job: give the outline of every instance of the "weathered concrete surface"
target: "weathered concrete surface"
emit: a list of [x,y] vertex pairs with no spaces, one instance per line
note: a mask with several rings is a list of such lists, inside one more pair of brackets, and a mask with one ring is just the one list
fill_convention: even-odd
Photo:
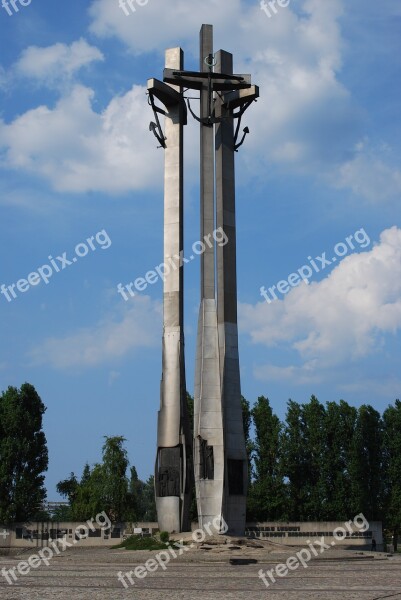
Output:
[[[66,551],[51,560],[49,566],[42,565],[25,576],[19,575],[17,583],[11,586],[0,575],[0,598],[6,600],[110,600],[119,599],[158,600],[163,597],[172,600],[243,600],[250,597],[254,600],[264,600],[268,597],[281,600],[374,600],[389,598],[401,600],[401,557],[387,557],[383,554],[349,552],[332,549],[311,561],[306,569],[300,568],[266,588],[258,576],[258,571],[271,569],[301,548],[285,549],[277,545],[263,548],[242,547],[236,550],[228,550],[228,543],[225,548],[218,546],[212,547],[208,550],[190,549],[176,559],[172,558],[164,571],[161,566],[141,580],[133,576],[134,584],[125,589],[116,577],[119,571],[126,573],[154,556],[156,552],[130,552],[123,550],[97,549],[74,549]],[[11,557],[0,557],[0,569],[14,567],[22,560],[27,560],[31,554],[24,553]],[[234,566],[228,561],[234,557],[245,557],[257,560],[257,564]]]

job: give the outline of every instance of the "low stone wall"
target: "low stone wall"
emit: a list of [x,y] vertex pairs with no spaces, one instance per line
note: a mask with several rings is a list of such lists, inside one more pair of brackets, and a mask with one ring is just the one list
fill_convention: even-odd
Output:
[[[158,524],[154,522],[130,523],[114,523],[111,528],[102,528],[96,523],[91,524],[75,522],[31,522],[9,526],[0,525],[0,550],[4,551],[15,548],[42,548],[54,543],[62,545],[62,540],[81,547],[93,547],[117,545],[132,534],[151,535],[159,531]],[[307,545],[308,541],[324,537],[327,544],[335,545],[342,548],[349,548],[365,550],[370,549],[375,538],[377,550],[383,550],[382,522],[370,522],[367,530],[363,531],[354,526],[351,533],[343,522],[255,522],[247,523],[245,533],[246,537],[263,539],[285,545]],[[344,539],[340,540],[338,534],[341,529],[346,531]],[[192,530],[198,529],[198,524],[193,522]],[[88,536],[83,537],[86,531]]]
[[30,522],[14,524],[10,526],[4,526],[0,524],[0,549],[17,548],[42,548],[53,543],[62,544],[61,540],[65,540],[70,544],[86,547],[108,546],[120,544],[126,537],[139,532],[143,535],[151,535],[158,530],[158,523],[114,523],[111,528],[100,527],[97,523],[79,522]]
[[[348,528],[346,523],[340,521],[338,522],[262,522],[247,523],[245,534],[248,537],[254,537],[262,539],[268,539],[269,541],[287,545],[307,545],[307,542],[314,539],[324,537],[327,544],[334,545],[344,548],[370,550],[372,546],[372,539],[376,540],[376,550],[384,551],[383,538],[382,523],[377,521],[363,524],[363,527],[357,527],[353,521],[348,521]],[[342,533],[344,530],[345,533],[344,538]]]

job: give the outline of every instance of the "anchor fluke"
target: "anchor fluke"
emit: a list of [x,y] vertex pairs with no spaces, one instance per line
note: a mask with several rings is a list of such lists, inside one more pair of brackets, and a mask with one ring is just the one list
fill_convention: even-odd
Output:
[[243,135],[239,143],[234,144],[234,148],[235,152],[238,152],[238,148],[244,143],[246,135],[250,133],[250,131],[248,127],[246,126],[243,130]]
[[166,144],[165,141],[166,139],[163,134],[161,127],[157,125],[158,124],[154,122],[150,122],[149,127],[149,131],[151,131],[159,142],[160,144],[159,148],[160,147],[166,148]]

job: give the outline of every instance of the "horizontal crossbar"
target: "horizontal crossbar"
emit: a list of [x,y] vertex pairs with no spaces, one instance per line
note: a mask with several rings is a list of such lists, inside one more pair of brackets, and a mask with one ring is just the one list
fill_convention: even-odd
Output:
[[[209,75],[208,73],[202,73],[179,71],[172,69],[164,69],[163,79],[165,83],[168,83],[185,87],[189,89],[194,89],[201,90],[207,86]],[[247,89],[251,87],[251,76],[249,75],[234,76],[217,73],[211,73],[212,87],[214,91],[230,91],[243,89]]]

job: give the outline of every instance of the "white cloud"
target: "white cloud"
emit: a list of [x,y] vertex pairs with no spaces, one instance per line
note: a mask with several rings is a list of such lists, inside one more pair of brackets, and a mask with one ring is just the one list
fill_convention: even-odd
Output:
[[265,365],[254,367],[254,375],[257,379],[265,381],[284,381],[297,384],[298,385],[307,385],[320,383],[323,375],[315,371],[316,361],[310,361],[299,367],[297,366],[289,366],[283,367],[272,365]]
[[[237,72],[250,72],[261,90],[261,99],[246,113],[245,120],[251,131],[244,158],[249,176],[264,179],[267,164],[271,173],[276,167],[322,177],[334,187],[351,189],[355,195],[364,200],[387,201],[400,193],[400,171],[388,165],[384,157],[359,155],[354,146],[364,132],[366,115],[353,99],[351,92],[340,80],[345,45],[339,20],[349,17],[351,8],[341,0],[304,0],[301,5],[278,9],[276,15],[269,19],[261,9],[258,2],[249,5],[237,0],[230,2],[230,10],[221,0],[206,0],[201,3],[190,4],[185,0],[177,0],[173,4],[151,0],[127,17],[116,3],[106,0],[94,0],[90,8],[91,32],[101,37],[116,37],[125,43],[134,54],[141,54],[179,44],[194,55],[197,61],[199,28],[206,15],[213,15],[216,45],[235,52],[235,68]],[[382,18],[392,19],[397,10],[389,7],[387,11],[379,11]],[[156,22],[163,22],[165,26],[155,32]],[[358,10],[366,15],[366,7],[361,4]]]
[[[48,338],[40,345],[31,350],[30,357],[34,365],[40,365],[45,364],[57,369],[68,369],[74,367],[93,367],[115,361],[136,350],[154,347],[161,343],[162,312],[161,303],[152,301],[148,296],[134,298],[124,305],[124,308],[106,316],[92,327],[87,327],[61,338]],[[119,374],[112,370],[109,376],[110,386]]]
[[100,50],[95,47],[88,44],[83,38],[74,42],[70,46],[60,43],[46,47],[30,46],[24,50],[20,58],[14,66],[15,70],[18,75],[48,82],[53,82],[64,77],[70,78],[80,69],[89,65],[95,61],[103,61],[104,57]]
[[205,19],[205,15],[209,15],[217,30],[223,29],[228,34],[228,28],[238,29],[238,19],[247,18],[247,11],[241,11],[241,0],[230,0],[229,10],[226,3],[219,0],[205,0],[201,3],[193,3],[183,0],[177,0],[173,3],[151,0],[145,5],[141,7],[134,0],[133,5],[136,10],[127,16],[119,6],[118,1],[102,0],[95,0],[91,5],[89,12],[92,19],[90,31],[100,37],[116,37],[122,41],[136,54],[142,54],[158,48],[164,52],[164,48],[189,42],[193,49],[198,46],[196,37],[201,24]]
[[[349,92],[339,80],[337,75],[341,68],[343,43],[339,24],[343,3],[339,0],[324,3],[319,0],[304,0],[302,13],[298,14],[291,7],[283,8],[271,20],[262,12],[258,3],[247,5],[237,0],[230,2],[230,10],[221,0],[209,0],[191,5],[185,0],[178,0],[173,4],[150,1],[127,18],[118,5],[106,0],[94,0],[90,10],[92,20],[91,31],[101,37],[118,37],[135,53],[140,54],[179,44],[192,53],[187,58],[198,60],[198,32],[206,14],[213,15],[216,48],[222,47],[235,52],[235,71],[252,73],[253,81],[261,87],[261,98],[247,113],[243,121],[251,130],[244,159],[250,176],[264,177],[266,165],[287,166],[309,172],[322,172],[321,164],[337,165],[347,159],[360,134],[361,118]],[[164,22],[164,27],[155,32],[156,22]]]
[[338,388],[348,394],[374,394],[380,397],[396,399],[400,397],[401,384],[401,380],[393,376],[378,380],[369,377],[365,377],[360,381],[353,381],[350,383],[340,384]]
[[0,147],[3,151],[0,166],[26,171],[47,178],[56,191],[82,192],[94,190],[116,193],[133,190],[160,184],[163,155],[155,150],[156,142],[147,127],[151,119],[144,88],[140,86],[134,86],[124,95],[115,97],[101,114],[95,112],[92,107],[94,92],[86,87],[75,85],[67,95],[61,98],[53,109],[43,106],[30,110],[7,125],[0,119]]
[[360,359],[382,349],[385,344],[385,335],[395,335],[401,328],[401,229],[393,227],[382,232],[379,243],[370,251],[348,256],[323,280],[294,288],[282,299],[268,304],[264,302],[254,305],[244,304],[240,306],[240,319],[241,329],[249,334],[253,342],[270,347],[277,346],[296,353],[301,361],[301,366],[288,365],[283,367],[268,365],[257,367],[258,377],[289,378],[295,379],[299,376],[309,378],[317,376],[320,370]]
[[[246,113],[243,123],[252,130],[240,159],[245,163],[244,176],[265,180],[267,164],[271,173],[278,169],[311,174],[338,188],[349,188],[360,198],[388,200],[400,191],[400,171],[388,164],[385,157],[358,151],[355,144],[364,134],[363,111],[354,103],[351,93],[338,78],[342,67],[344,42],[341,34],[340,19],[343,15],[343,0],[304,0],[298,13],[291,5],[278,11],[274,18],[268,19],[257,2],[251,5],[235,0],[230,3],[230,10],[221,0],[209,0],[193,5],[184,0],[177,0],[174,4],[152,0],[127,17],[115,1],[96,0],[90,6],[91,32],[103,38],[118,37],[135,55],[160,51],[160,69],[148,76],[161,77],[163,64],[162,53],[166,47],[179,44],[186,49],[186,67],[193,68],[189,61],[198,56],[198,32],[205,14],[213,15],[216,45],[235,52],[235,71],[252,73],[253,81],[261,87],[261,99]],[[81,86],[76,86],[62,97],[53,109],[43,106],[30,110],[7,125],[0,121],[0,144],[4,149],[3,166],[42,175],[58,191],[84,192],[89,190],[116,193],[162,184],[162,152],[156,153],[154,139],[147,129],[152,115],[146,102],[145,89],[136,85],[123,96],[115,97],[101,115],[93,111],[91,103],[95,92]],[[67,78],[81,67],[103,58],[99,50],[82,39],[69,46],[59,44],[46,48],[29,47],[16,65],[19,73],[47,81],[62,75]],[[190,180],[197,171],[193,166],[198,132],[192,127],[186,127],[186,153],[190,152]]]
[[384,161],[382,154],[388,154],[380,150],[373,151],[366,142],[362,142],[357,145],[355,157],[341,166],[336,174],[334,185],[339,188],[349,188],[357,196],[364,198],[373,203],[378,203],[395,199],[399,200],[401,193],[401,171],[398,167],[394,167]]

